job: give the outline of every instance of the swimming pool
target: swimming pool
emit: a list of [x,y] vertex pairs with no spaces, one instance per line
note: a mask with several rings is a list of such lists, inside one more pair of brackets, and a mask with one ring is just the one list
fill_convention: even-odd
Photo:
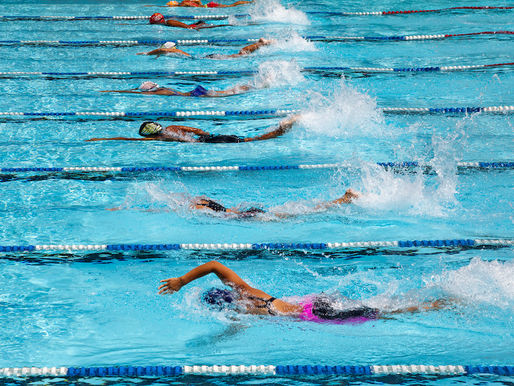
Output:
[[[244,44],[183,46],[194,58],[135,56],[154,47],[133,45],[103,46],[0,44],[0,72],[253,71],[247,74],[154,76],[134,75],[1,75],[4,95],[0,102],[0,112],[124,112],[301,109],[304,120],[283,136],[269,141],[238,144],[142,142],[84,142],[91,137],[136,137],[140,123],[147,118],[0,116],[0,168],[47,167],[251,166],[344,163],[340,168],[189,172],[185,171],[107,172],[0,172],[1,245],[75,245],[221,243],[323,243],[369,241],[467,239],[512,239],[512,168],[457,167],[460,161],[513,162],[511,114],[386,114],[381,107],[429,107],[501,106],[514,104],[512,66],[459,71],[376,72],[335,70],[301,71],[306,67],[358,67],[407,68],[512,63],[512,36],[490,35],[422,41],[307,41],[300,36],[390,36],[513,30],[511,10],[464,11],[390,16],[329,16],[304,12],[419,9],[418,3],[381,1],[372,8],[365,1],[330,3],[326,1],[282,2],[288,10],[273,2],[222,10],[144,8],[140,0],[118,3],[93,1],[47,4],[7,1],[0,6],[0,15],[149,15],[154,12],[187,15],[251,13],[251,18],[229,18],[236,26],[197,32],[149,25],[144,20],[46,21],[0,21],[1,35],[10,40],[145,40],[275,38],[279,42],[245,58],[221,60],[201,59],[206,53],[236,53]],[[371,247],[337,249],[210,250],[72,251],[1,252],[0,367],[42,367],[232,365],[399,365],[513,365],[514,262],[510,247]],[[218,283],[210,276],[171,296],[156,296],[158,282],[215,258],[257,287],[275,296],[290,298],[325,291],[388,311],[440,297],[456,299],[451,309],[402,315],[358,325],[325,325],[278,318],[225,314],[207,309],[200,301],[200,292]],[[174,118],[158,116],[160,123],[192,125],[216,134],[257,135],[278,124],[280,117],[247,115],[234,117]],[[215,90],[250,83],[258,87],[249,93],[223,98],[188,98],[98,93],[102,90],[135,88],[146,79],[187,92],[199,84]],[[190,210],[189,197],[205,195],[227,206],[266,208],[267,214],[245,220]],[[338,198],[349,187],[364,193],[354,204],[323,211],[314,209],[322,201]],[[349,377],[332,375],[315,378],[315,382],[399,382],[398,377]],[[185,376],[172,379],[178,383],[233,383],[235,378]],[[399,378],[405,383],[458,383],[464,379],[411,376]],[[476,376],[465,377],[465,383],[495,382],[508,385],[513,376]],[[376,162],[417,161],[426,167],[382,168]],[[311,382],[311,377],[274,377],[273,381],[292,384]],[[238,382],[273,382],[266,377],[239,376]],[[448,1],[435,1],[428,8],[448,8]],[[479,5],[510,5],[505,2],[483,1]],[[450,6],[468,5],[461,1]]]

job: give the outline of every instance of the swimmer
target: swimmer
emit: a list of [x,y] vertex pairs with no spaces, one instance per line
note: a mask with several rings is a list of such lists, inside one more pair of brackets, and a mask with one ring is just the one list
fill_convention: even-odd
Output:
[[[267,213],[265,209],[253,207],[243,210],[236,208],[237,207],[228,208],[217,202],[207,197],[201,197],[196,197],[191,200],[191,208],[206,211],[213,213],[226,213],[227,215],[242,218],[252,218],[262,214]],[[360,196],[359,194],[351,189],[348,189],[343,196],[337,199],[319,204],[314,207],[315,210],[323,210],[328,209],[331,207],[343,204],[349,204]],[[279,213],[273,212],[273,215],[280,218],[284,218],[293,216],[291,213]]]
[[193,7],[214,8],[235,7],[235,6],[251,4],[254,1],[237,1],[231,4],[223,4],[217,3],[212,1],[204,5],[202,4],[201,0],[185,0],[181,1],[170,1],[166,3],[166,7]]
[[211,25],[201,20],[196,22],[192,24],[186,24],[177,20],[169,19],[167,21],[161,13],[154,13],[149,19],[149,24],[162,24],[167,26],[181,28],[198,30],[200,29],[204,29],[222,27],[229,26],[228,24],[218,25]]
[[129,138],[125,137],[103,138],[93,138],[85,141],[99,141],[112,140],[135,141],[166,141],[179,142],[202,143],[239,143],[266,140],[278,137],[289,131],[294,124],[299,120],[299,114],[285,119],[280,122],[278,128],[260,136],[252,137],[241,137],[233,135],[215,135],[197,128],[178,125],[171,125],[165,128],[157,122],[145,122],[140,126],[139,133],[143,138]]
[[155,83],[150,81],[144,81],[137,89],[123,90],[105,90],[99,92],[131,93],[133,94],[152,95],[178,96],[197,97],[220,97],[236,95],[246,92],[253,88],[249,85],[244,85],[236,86],[226,90],[208,90],[199,85],[193,90],[186,92],[181,92],[170,88],[162,87]]
[[[205,57],[208,58],[215,59],[234,58],[244,56],[246,56],[254,52],[260,48],[271,44],[276,41],[272,39],[268,39],[260,38],[257,42],[250,45],[244,47],[236,54],[226,55],[214,54],[210,54]],[[159,55],[180,54],[185,55],[191,57],[191,55],[183,51],[176,48],[176,44],[172,42],[166,42],[160,47],[151,51],[147,52],[141,52],[136,55],[154,55],[161,56]]]
[[188,53],[184,51],[177,48],[176,49],[176,44],[173,42],[166,42],[158,48],[148,52],[141,52],[136,54],[139,55],[154,55],[158,56],[163,55],[184,55],[188,57],[192,56]]
[[236,54],[227,55],[211,54],[207,55],[206,58],[218,59],[231,58],[235,58],[249,55],[254,52],[258,50],[259,48],[273,44],[276,40],[260,38],[257,42],[250,45],[244,47]]
[[211,261],[195,268],[182,276],[161,280],[158,289],[160,294],[172,294],[178,291],[187,284],[211,273],[215,273],[223,283],[231,288],[231,290],[215,288],[203,293],[202,300],[209,306],[219,310],[230,309],[241,313],[257,315],[286,316],[312,322],[341,324],[346,323],[360,323],[371,320],[386,319],[389,314],[412,313],[431,310],[437,310],[449,305],[448,301],[442,299],[407,308],[390,311],[383,311],[358,304],[348,309],[340,309],[336,303],[336,299],[325,294],[309,296],[296,303],[276,298],[259,289],[252,287],[247,283],[232,270],[217,261]]

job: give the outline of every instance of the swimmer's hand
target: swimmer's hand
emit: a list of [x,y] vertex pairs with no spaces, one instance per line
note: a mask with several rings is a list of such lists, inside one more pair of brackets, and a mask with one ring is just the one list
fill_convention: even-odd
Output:
[[180,290],[184,284],[184,283],[181,277],[177,277],[179,278],[171,278],[159,281],[165,284],[163,284],[159,286],[159,294],[172,294]]

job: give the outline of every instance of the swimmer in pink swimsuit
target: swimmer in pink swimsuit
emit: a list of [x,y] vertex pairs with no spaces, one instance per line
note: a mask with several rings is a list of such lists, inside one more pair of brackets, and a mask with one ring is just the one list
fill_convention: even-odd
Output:
[[187,284],[211,273],[215,273],[223,283],[231,288],[231,290],[214,288],[204,292],[202,296],[204,303],[219,310],[230,308],[241,313],[260,315],[285,316],[296,318],[305,321],[321,323],[346,324],[354,324],[384,318],[386,314],[395,314],[407,312],[416,312],[440,309],[449,303],[441,299],[416,306],[387,312],[382,312],[377,309],[359,305],[350,309],[339,309],[330,296],[323,294],[306,297],[304,301],[298,303],[294,303],[276,298],[259,289],[252,287],[232,270],[217,261],[211,261],[195,268],[182,276],[161,280],[159,288],[159,294],[172,294],[178,291]]

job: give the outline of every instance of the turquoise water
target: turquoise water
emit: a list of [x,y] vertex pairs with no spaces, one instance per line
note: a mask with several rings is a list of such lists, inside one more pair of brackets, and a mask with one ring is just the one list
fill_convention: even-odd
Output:
[[[344,169],[190,173],[0,174],[0,245],[48,244],[321,242],[512,237],[513,170],[463,170],[456,167],[458,161],[513,161],[511,115],[383,115],[377,107],[444,107],[513,105],[513,77],[511,68],[445,73],[370,74],[349,73],[344,75],[300,72],[305,66],[405,67],[488,64],[514,61],[512,38],[501,36],[406,42],[307,42],[301,35],[401,35],[513,30],[512,11],[476,11],[380,17],[325,17],[301,12],[333,8],[342,11],[420,9],[418,2],[380,2],[372,6],[364,2],[281,2],[259,2],[256,6],[220,10],[145,8],[142,0],[119,3],[93,1],[39,3],[4,1],[0,6],[0,15],[146,15],[160,10],[167,14],[250,13],[251,19],[230,19],[234,26],[197,32],[148,25],[145,21],[0,21],[0,33],[8,40],[101,40],[272,37],[279,42],[243,59],[202,60],[207,53],[236,53],[242,45],[182,47],[195,58],[135,56],[154,47],[86,47],[0,46],[0,71],[134,71],[257,70],[259,74],[235,77],[3,77],[0,111],[95,111],[258,110],[273,108],[299,108],[304,112],[302,121],[283,137],[264,142],[233,144],[83,142],[90,137],[136,136],[141,120],[1,118],[0,167],[254,165],[347,162],[352,166]],[[0,367],[221,364],[467,364],[494,365],[513,364],[514,264],[511,248],[437,250],[412,248],[407,250],[186,252],[1,254],[0,267]],[[451,298],[455,304],[446,310],[401,315],[360,325],[317,325],[288,319],[223,314],[209,310],[199,301],[200,292],[217,284],[215,277],[206,277],[170,297],[156,296],[158,280],[180,275],[210,259],[218,259],[256,287],[278,297],[294,298],[323,291],[385,310],[411,306],[440,297]],[[253,92],[226,98],[185,98],[98,93],[99,90],[136,88],[144,79],[187,92],[199,84],[218,90],[240,84],[257,85]],[[219,134],[257,135],[278,124],[280,118],[242,119],[187,119],[179,122]],[[263,206],[267,214],[247,221],[191,211],[188,198],[204,194],[228,206]],[[322,211],[313,209],[319,202],[340,197],[349,186],[363,194],[353,205]],[[414,160],[433,165],[434,172],[383,170],[374,162]],[[462,383],[462,379],[405,378],[404,383]],[[468,377],[465,382],[513,382],[509,377]],[[425,9],[469,4],[437,1]],[[201,382],[231,383],[231,378],[201,378]],[[369,378],[367,382],[395,383],[397,378]],[[487,2],[473,5],[510,5],[503,2]],[[281,382],[300,384],[307,380],[299,378]],[[293,215],[285,220],[275,214],[285,212]],[[315,382],[351,382],[342,378]]]

